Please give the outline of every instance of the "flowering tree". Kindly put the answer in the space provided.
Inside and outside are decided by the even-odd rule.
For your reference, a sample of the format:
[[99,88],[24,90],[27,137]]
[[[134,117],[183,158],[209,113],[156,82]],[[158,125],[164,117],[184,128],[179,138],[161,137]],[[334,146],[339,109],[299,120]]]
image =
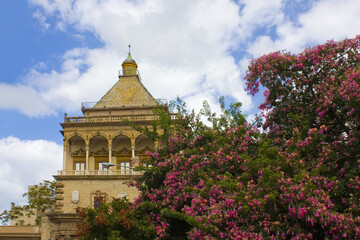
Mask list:
[[86,208],[77,208],[76,211],[80,217],[84,218],[82,224],[79,224],[77,234],[81,239],[88,240],[98,239],[99,240],[116,240],[120,239],[139,240],[137,239],[147,240],[154,239],[156,235],[155,227],[150,223],[148,218],[143,209],[139,207],[135,208],[124,198],[118,198],[120,199],[115,199],[109,203],[103,203],[98,209]]
[[[251,62],[246,79],[248,92],[254,94],[258,92],[260,85],[266,88],[264,94],[266,98],[264,103],[260,107],[264,112],[263,116],[265,120],[263,127],[267,132],[267,137],[273,140],[275,146],[279,147],[280,155],[288,163],[290,171],[284,171],[286,174],[284,182],[278,182],[282,185],[282,192],[278,198],[288,205],[287,219],[291,219],[301,226],[308,226],[303,231],[309,228],[317,228],[317,236],[321,238],[325,237],[334,238],[359,238],[360,182],[359,176],[360,160],[360,73],[359,69],[360,51],[360,36],[353,39],[349,39],[339,42],[330,41],[325,44],[307,49],[299,54],[293,54],[286,52],[277,52],[265,55]],[[317,237],[312,233],[313,238]]]
[[[202,112],[212,124],[211,128],[202,124],[194,114],[184,115],[180,121],[187,122],[188,128],[174,133],[163,144],[162,151],[150,154],[150,168],[146,169],[144,175],[138,179],[137,184],[141,191],[141,195],[137,202],[140,206],[145,203],[153,207],[150,216],[155,226],[159,238],[180,239],[222,239],[228,239],[234,237],[246,237],[253,238],[260,235],[254,230],[260,227],[258,221],[265,216],[256,216],[263,203],[264,191],[258,192],[253,188],[260,175],[266,178],[266,182],[261,180],[267,186],[263,186],[272,194],[271,186],[274,179],[273,172],[268,163],[276,159],[269,159],[277,149],[273,150],[259,142],[260,134],[255,127],[247,124],[239,109],[241,104],[232,104],[229,110],[225,110],[222,99],[221,102],[223,114],[219,117],[212,113],[206,102]],[[259,168],[263,161],[268,161],[264,164],[267,169],[264,174],[260,173]],[[255,218],[244,218],[250,214]],[[269,151],[258,151],[261,148]],[[254,228],[249,233],[248,228]]]
[[[249,93],[254,94],[258,92],[261,84],[265,89],[266,100],[260,107],[264,112],[263,134],[253,125],[246,122],[240,111],[241,104],[232,104],[229,109],[225,108],[224,100],[220,98],[220,105],[223,111],[220,116],[215,115],[205,102],[202,114],[212,123],[210,127],[203,124],[195,114],[187,114],[183,105],[179,104],[180,119],[171,123],[169,112],[159,111],[161,121],[154,123],[153,130],[160,126],[164,131],[154,131],[147,129],[139,129],[160,143],[161,149],[149,155],[149,160],[138,169],[145,172],[134,184],[140,189],[140,196],[131,207],[132,211],[143,212],[156,233],[152,238],[163,239],[352,239],[360,237],[360,183],[359,174],[360,164],[359,121],[360,111],[359,38],[337,42],[331,42],[308,49],[299,54],[280,52],[268,54],[251,62],[246,78]],[[91,234],[94,225],[89,225],[85,218],[84,226],[89,226],[87,233]]]

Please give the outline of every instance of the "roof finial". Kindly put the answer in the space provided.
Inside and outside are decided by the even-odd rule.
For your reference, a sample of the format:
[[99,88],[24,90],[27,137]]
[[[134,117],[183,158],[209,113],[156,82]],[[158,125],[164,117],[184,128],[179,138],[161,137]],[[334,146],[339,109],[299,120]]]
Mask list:
[[135,60],[132,59],[131,52],[131,46],[130,44],[128,45],[129,49],[128,57],[124,60],[122,64],[123,70],[123,75],[136,75],[137,73],[137,67],[138,67],[135,61]]

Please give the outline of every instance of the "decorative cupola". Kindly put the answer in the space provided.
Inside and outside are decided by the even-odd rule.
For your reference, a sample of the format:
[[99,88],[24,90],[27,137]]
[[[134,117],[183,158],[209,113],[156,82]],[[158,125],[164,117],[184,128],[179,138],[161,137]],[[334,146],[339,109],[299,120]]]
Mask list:
[[134,59],[133,60],[131,54],[130,49],[131,45],[129,45],[129,50],[128,57],[124,60],[122,64],[123,74],[124,76],[129,75],[136,75],[137,73],[137,64]]

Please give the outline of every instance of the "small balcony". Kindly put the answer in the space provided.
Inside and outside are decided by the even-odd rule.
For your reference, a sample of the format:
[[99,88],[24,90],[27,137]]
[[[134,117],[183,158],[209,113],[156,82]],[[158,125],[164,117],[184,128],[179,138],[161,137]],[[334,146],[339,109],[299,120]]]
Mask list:
[[134,76],[138,76],[138,77],[141,83],[142,80],[141,77],[139,70],[135,69],[126,69],[124,72],[124,68],[123,70],[118,70],[118,77],[121,78],[119,77]]

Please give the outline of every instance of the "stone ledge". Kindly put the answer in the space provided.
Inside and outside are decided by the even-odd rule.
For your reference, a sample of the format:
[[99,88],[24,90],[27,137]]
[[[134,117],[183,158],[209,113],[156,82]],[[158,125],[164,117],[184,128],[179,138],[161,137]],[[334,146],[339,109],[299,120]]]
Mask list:
[[57,181],[64,180],[129,180],[135,177],[140,176],[138,175],[53,175],[53,176]]
[[0,239],[9,239],[16,240],[21,239],[36,240],[40,240],[41,237],[40,228],[39,226],[0,226]]
[[79,217],[78,214],[74,213],[52,213],[47,215],[49,219],[50,220],[56,222],[79,222],[83,219]]

